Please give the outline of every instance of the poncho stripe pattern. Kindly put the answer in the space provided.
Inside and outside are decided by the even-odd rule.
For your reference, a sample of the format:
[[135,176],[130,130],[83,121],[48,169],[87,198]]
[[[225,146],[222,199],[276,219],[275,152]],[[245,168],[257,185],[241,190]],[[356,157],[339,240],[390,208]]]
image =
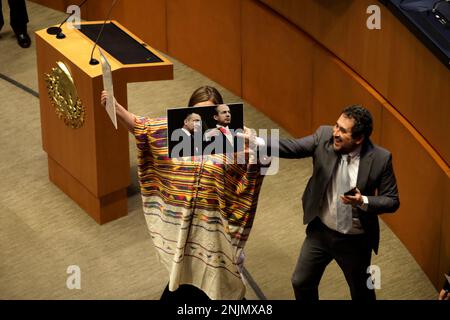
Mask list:
[[212,299],[241,299],[245,293],[245,288],[239,271],[243,261],[242,251],[248,238],[256,212],[257,201],[263,178],[257,164],[235,164],[226,162],[227,155],[220,154],[204,157],[200,160],[189,157],[174,159],[168,157],[167,134],[167,118],[150,119],[143,117],[137,117],[135,123],[134,133],[138,150],[138,175],[147,226],[161,262],[165,265],[169,272],[169,290],[176,290],[180,284],[191,284],[201,289]]

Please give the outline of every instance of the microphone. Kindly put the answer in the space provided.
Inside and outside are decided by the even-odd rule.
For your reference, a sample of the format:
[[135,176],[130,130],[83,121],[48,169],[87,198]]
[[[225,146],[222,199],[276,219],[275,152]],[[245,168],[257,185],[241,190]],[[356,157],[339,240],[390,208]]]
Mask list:
[[93,58],[93,54],[99,40],[101,36],[104,29],[106,23],[109,18],[113,8],[115,5],[117,1],[118,0],[113,0],[113,1],[110,7],[106,18],[103,23],[96,40],[94,44],[93,48],[91,52],[89,64],[91,65],[95,65],[99,64],[99,61],[97,59]]
[[[56,38],[61,39],[65,38],[66,37],[62,32],[61,26],[77,11],[73,10],[61,23],[58,27],[50,27],[46,29],[47,33],[52,35],[56,35]],[[87,1],[88,0],[85,0],[77,7],[81,8]]]

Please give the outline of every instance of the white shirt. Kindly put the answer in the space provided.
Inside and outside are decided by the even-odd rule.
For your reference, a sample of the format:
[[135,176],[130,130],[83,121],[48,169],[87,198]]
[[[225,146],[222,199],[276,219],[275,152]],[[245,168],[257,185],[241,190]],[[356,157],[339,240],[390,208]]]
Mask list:
[[191,136],[191,135],[190,131],[184,128],[181,129],[189,136]]
[[[337,230],[337,216],[336,199],[342,195],[337,194],[336,170],[334,170],[331,181],[327,188],[326,201],[321,213],[319,216],[323,223],[331,229]],[[351,189],[356,186],[358,174],[360,158],[360,153],[361,147],[358,147],[355,151],[349,153],[350,160],[348,167]],[[365,232],[362,228],[358,217],[355,216],[356,210],[352,210],[354,215],[352,219],[353,222],[351,230],[349,230],[348,234],[359,234]],[[366,196],[362,196],[363,200],[363,204],[358,207],[364,211],[367,211],[368,203],[368,199]]]

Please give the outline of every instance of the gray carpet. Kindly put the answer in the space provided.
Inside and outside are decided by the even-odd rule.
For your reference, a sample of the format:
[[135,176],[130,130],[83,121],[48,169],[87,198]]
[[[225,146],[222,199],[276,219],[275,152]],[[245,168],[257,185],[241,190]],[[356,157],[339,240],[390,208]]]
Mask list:
[[[54,185],[48,181],[47,159],[41,145],[39,102],[36,97],[7,81],[3,77],[0,81],[1,120],[0,149],[0,299],[158,299],[166,283],[167,273],[159,263],[144,221],[139,194],[135,192],[128,200],[129,215],[120,219],[100,226]],[[302,215],[300,197],[311,172],[311,160],[281,160],[279,173],[265,178],[253,229],[246,247],[246,267],[268,299],[293,299],[290,278],[305,234],[301,219]],[[382,222],[380,254],[372,259],[381,269],[381,289],[376,292],[379,299],[435,299],[438,294],[405,247]],[[217,86],[227,102],[243,101],[220,86],[169,56],[175,67],[175,80],[132,84],[128,86],[129,108],[133,113],[150,116],[163,116],[167,107],[185,106],[193,89],[206,84]],[[9,25],[7,0],[2,0],[6,23],[0,33],[0,73],[37,92],[36,59],[33,34],[31,48],[23,49],[18,46]],[[349,292],[343,276],[336,264],[332,263],[326,270],[320,286],[321,299],[349,299]],[[61,21],[65,15],[27,1],[30,19],[29,28],[30,33]],[[249,128],[279,128],[279,126],[245,102],[245,123]],[[81,268],[81,290],[66,288],[67,269],[72,264]],[[132,190],[137,191],[135,149],[133,140],[130,136]],[[247,292],[247,299],[257,299],[250,288]],[[281,136],[289,136],[282,129]]]

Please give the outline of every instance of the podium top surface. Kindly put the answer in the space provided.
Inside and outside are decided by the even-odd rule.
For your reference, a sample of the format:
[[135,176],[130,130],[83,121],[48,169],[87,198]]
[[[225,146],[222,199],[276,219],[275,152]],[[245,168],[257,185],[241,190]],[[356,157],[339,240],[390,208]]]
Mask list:
[[[170,79],[173,79],[173,65],[170,61],[125,28],[116,21],[106,24],[97,46],[100,47],[107,57],[110,63],[113,72],[120,70],[122,75],[130,82]],[[80,30],[63,25],[61,28],[66,37],[63,39],[57,39],[56,36],[47,33],[47,28],[36,31],[36,46],[38,51],[40,48],[40,42],[43,41],[49,46],[55,49],[67,60],[82,70],[92,78],[102,76],[102,69],[101,64],[95,65],[89,65],[90,56],[103,21],[82,22]],[[93,57],[100,61],[100,54],[95,48]],[[158,75],[152,75],[152,70],[158,70]]]
[[[109,22],[104,25],[103,31],[98,43],[100,47],[109,53],[123,64],[132,64],[149,63],[162,62],[162,59],[160,58],[147,48],[145,43],[140,42],[131,36],[112,22]],[[80,31],[95,43],[104,23],[99,23],[97,24],[84,24],[80,26]]]

